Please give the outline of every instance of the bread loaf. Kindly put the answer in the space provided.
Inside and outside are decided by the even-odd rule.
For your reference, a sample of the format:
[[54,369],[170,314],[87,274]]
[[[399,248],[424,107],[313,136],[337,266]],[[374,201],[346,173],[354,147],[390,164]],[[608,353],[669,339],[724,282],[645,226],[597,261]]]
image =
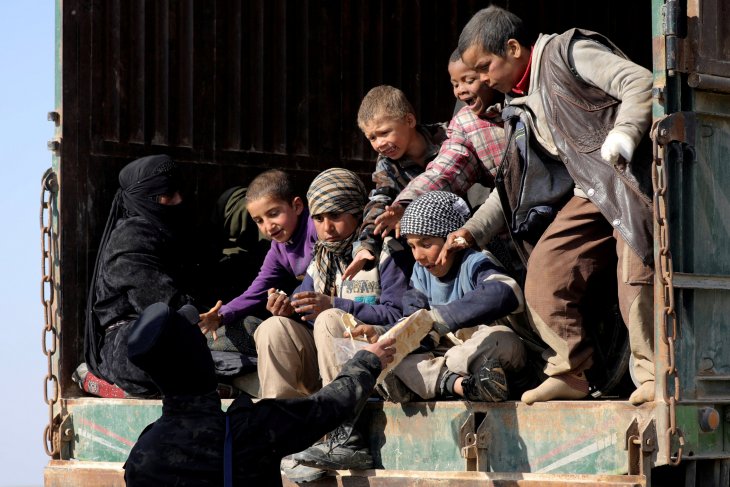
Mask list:
[[420,310],[399,322],[379,338],[379,341],[388,338],[395,338],[395,351],[394,360],[383,369],[377,380],[380,384],[389,371],[395,367],[410,353],[420,346],[420,342],[428,333],[431,329],[433,324],[433,320],[430,313],[426,310]]

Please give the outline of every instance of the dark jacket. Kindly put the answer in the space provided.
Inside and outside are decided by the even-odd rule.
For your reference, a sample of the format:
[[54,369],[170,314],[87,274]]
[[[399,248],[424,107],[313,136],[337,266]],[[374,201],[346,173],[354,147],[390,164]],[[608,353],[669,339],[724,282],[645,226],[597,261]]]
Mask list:
[[156,487],[170,485],[181,486],[223,486],[224,445],[227,414],[232,432],[233,486],[281,486],[280,461],[284,456],[304,450],[334,428],[360,411],[369,397],[381,368],[379,359],[370,352],[360,351],[347,363],[334,381],[310,397],[291,399],[264,399],[254,403],[247,397],[241,396],[234,401],[225,414],[221,411],[219,398],[214,393],[202,396],[173,396],[163,398],[163,416],[144,430],[125,463],[125,480],[128,487],[145,486]]
[[639,145],[630,165],[616,166],[604,162],[599,152],[607,135],[614,125],[621,101],[613,98],[603,91],[582,80],[571,68],[570,46],[573,40],[582,38],[594,40],[609,48],[617,55],[625,58],[624,54],[608,39],[594,32],[577,29],[573,29],[551,39],[544,48],[540,65],[540,94],[554,143],[573,180],[582,188],[608,221],[618,230],[629,245],[647,265],[653,261],[653,233],[650,172],[651,162]]

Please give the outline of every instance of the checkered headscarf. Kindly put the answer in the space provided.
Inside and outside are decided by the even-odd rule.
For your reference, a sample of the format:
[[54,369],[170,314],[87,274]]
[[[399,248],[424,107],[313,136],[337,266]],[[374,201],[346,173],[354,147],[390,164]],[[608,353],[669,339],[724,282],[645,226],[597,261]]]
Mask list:
[[[364,207],[367,201],[368,194],[364,184],[356,174],[348,170],[340,168],[332,168],[320,173],[311,184],[307,194],[310,214],[314,216],[326,213],[347,213],[355,215],[357,219],[361,219]],[[337,272],[343,273],[352,260],[352,245],[358,235],[357,229],[350,236],[339,242],[329,242],[318,240],[315,244],[313,251],[313,282],[315,291],[333,296],[338,295],[336,287]]]
[[320,173],[312,182],[307,192],[310,215],[316,215],[326,213],[340,213],[361,214],[367,201],[368,191],[359,177],[350,170],[339,168],[331,168]]
[[466,202],[461,198],[453,193],[442,191],[433,191],[424,194],[407,206],[400,223],[402,235],[421,235],[445,238],[448,234],[461,228],[470,216],[470,211]]

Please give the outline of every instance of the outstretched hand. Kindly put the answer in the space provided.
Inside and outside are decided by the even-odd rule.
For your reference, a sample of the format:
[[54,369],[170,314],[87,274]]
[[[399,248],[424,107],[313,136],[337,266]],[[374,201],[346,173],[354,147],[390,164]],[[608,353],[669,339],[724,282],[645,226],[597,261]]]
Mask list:
[[393,203],[395,204],[386,207],[384,212],[376,218],[375,222],[376,226],[374,230],[375,235],[380,234],[383,239],[393,230],[395,230],[395,237],[400,238],[400,221],[406,208],[398,203]]
[[217,329],[220,327],[221,317],[218,312],[223,304],[221,300],[218,300],[215,306],[205,313],[199,315],[200,320],[198,325],[202,333],[205,334],[212,332],[213,339],[217,341]]
[[376,355],[380,360],[382,368],[384,368],[394,360],[394,355],[396,350],[394,345],[395,343],[395,338],[388,338],[376,342],[366,346],[364,349]]
[[436,265],[444,265],[452,254],[475,245],[475,240],[471,233],[467,230],[462,228],[448,235],[446,240],[436,261]]
[[343,273],[342,278],[344,280],[352,279],[356,274],[362,270],[368,261],[374,260],[373,254],[368,250],[362,248],[355,256],[352,262],[348,266]]

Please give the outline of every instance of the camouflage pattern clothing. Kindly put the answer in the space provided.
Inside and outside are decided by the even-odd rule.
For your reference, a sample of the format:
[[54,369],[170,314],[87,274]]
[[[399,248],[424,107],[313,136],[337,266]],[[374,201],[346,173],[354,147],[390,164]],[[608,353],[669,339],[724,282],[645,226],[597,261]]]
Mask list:
[[224,486],[224,442],[226,434],[226,416],[228,416],[232,433],[232,470],[233,486],[281,486],[280,460],[285,456],[304,450],[343,422],[357,415],[369,397],[381,368],[379,359],[370,352],[360,351],[347,363],[334,381],[310,397],[295,399],[264,399],[254,404],[247,396],[240,396],[231,405],[226,413],[222,413],[220,400],[215,393],[193,396],[166,396],[163,400],[163,416],[144,430],[125,463],[125,479],[127,487],[172,485],[179,486]]
[[[363,220],[360,230],[360,235],[353,249],[353,256],[361,249],[369,250],[373,256],[379,255],[382,247],[382,239],[374,235],[375,221],[384,211],[386,206],[391,205],[398,195],[410,182],[424,171],[424,167],[412,160],[403,157],[398,160],[379,155],[376,164],[376,168],[371,176],[376,188],[369,193],[369,202],[365,205]],[[416,130],[423,136],[427,143],[425,162],[426,165],[436,157],[442,144],[446,138],[446,123],[417,125]]]

